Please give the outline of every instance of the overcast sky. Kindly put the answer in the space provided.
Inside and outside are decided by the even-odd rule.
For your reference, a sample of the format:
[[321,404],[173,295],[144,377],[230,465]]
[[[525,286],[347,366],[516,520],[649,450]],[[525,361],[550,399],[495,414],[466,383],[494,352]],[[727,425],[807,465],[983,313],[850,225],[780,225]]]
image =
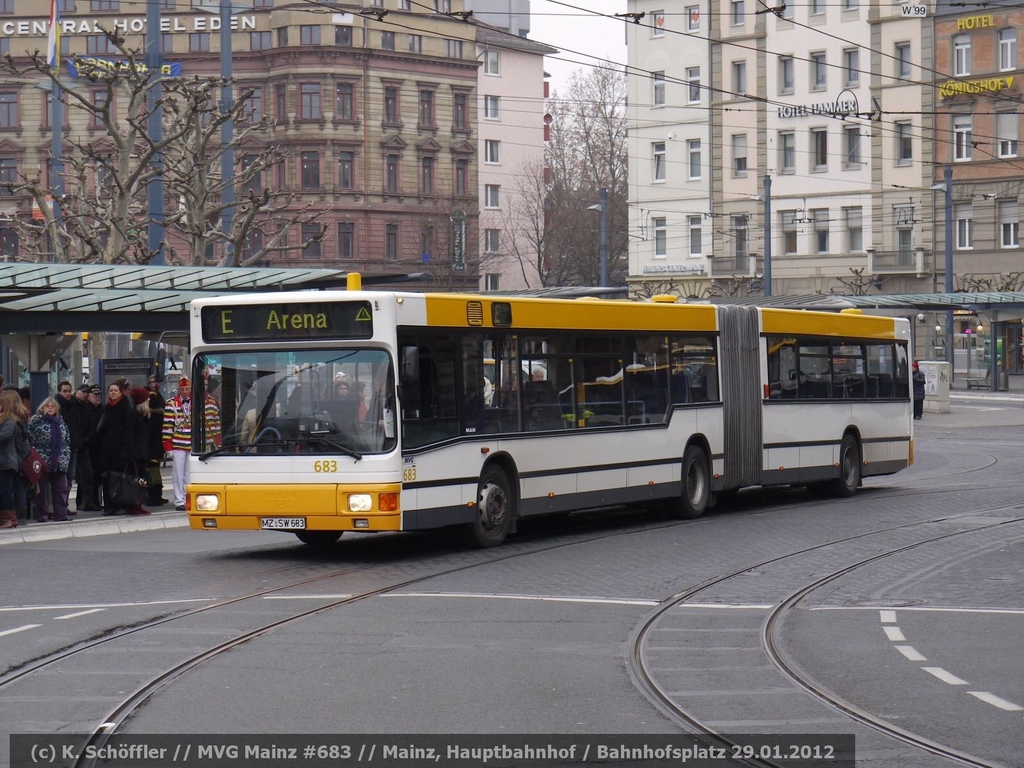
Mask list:
[[548,0],[531,0],[531,26],[530,39],[562,49],[562,53],[546,58],[546,69],[551,75],[551,89],[564,93],[571,75],[574,71],[594,62],[593,56],[624,64],[626,60],[626,52],[624,23],[596,15],[596,13],[612,14],[625,12],[627,8],[626,0],[565,0],[568,4],[588,11],[577,10]]

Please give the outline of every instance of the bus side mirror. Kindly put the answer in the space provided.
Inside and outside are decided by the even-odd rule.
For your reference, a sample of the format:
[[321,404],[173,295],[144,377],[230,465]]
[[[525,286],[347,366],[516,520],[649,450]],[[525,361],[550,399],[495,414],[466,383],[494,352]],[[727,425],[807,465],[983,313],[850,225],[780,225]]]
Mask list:
[[419,378],[419,352],[418,347],[414,346],[402,347],[401,360],[401,379],[403,383],[416,382]]

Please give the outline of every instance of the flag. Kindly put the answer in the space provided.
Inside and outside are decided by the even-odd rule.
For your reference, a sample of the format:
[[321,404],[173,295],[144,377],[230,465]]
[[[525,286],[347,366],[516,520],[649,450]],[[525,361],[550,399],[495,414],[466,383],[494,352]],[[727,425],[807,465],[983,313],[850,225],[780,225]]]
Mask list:
[[59,71],[60,43],[60,17],[58,4],[60,0],[51,0],[50,6],[49,25],[49,30],[47,46],[47,63],[56,75]]

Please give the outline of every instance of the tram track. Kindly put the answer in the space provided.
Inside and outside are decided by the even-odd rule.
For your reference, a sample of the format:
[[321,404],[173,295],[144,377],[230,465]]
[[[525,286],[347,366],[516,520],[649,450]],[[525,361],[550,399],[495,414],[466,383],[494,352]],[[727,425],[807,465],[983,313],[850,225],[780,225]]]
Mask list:
[[[771,610],[762,627],[761,646],[778,671],[821,703],[880,733],[927,752],[974,768],[1009,768],[1004,765],[969,754],[901,728],[850,703],[804,674],[786,652],[780,638],[783,619],[806,597],[826,585],[867,565],[938,542],[1002,526],[1024,522],[1023,515],[984,525],[972,525],[967,529],[932,535],[906,545],[890,548],[837,569],[800,587],[781,598]],[[648,667],[644,647],[659,621],[669,613],[696,597],[741,576],[790,559],[848,543],[937,523],[948,523],[960,517],[970,518],[987,513],[1022,509],[1018,503],[977,510],[957,516],[944,516],[845,537],[759,561],[709,579],[666,600],[638,629],[634,636],[629,661],[630,670],[639,688],[664,714],[688,731],[719,747],[733,747],[733,743],[717,733],[698,716],[678,702],[658,681]],[[753,758],[746,765],[768,768],[780,768],[777,762]]]

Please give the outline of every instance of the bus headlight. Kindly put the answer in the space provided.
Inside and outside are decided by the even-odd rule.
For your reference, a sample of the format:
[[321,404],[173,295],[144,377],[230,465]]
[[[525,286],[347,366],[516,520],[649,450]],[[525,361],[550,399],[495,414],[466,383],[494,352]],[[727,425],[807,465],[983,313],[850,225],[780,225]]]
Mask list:
[[219,509],[219,496],[215,494],[197,494],[195,497],[195,510],[201,512],[217,512]]
[[352,512],[368,512],[372,510],[372,498],[370,494],[349,494],[348,499],[348,509]]

